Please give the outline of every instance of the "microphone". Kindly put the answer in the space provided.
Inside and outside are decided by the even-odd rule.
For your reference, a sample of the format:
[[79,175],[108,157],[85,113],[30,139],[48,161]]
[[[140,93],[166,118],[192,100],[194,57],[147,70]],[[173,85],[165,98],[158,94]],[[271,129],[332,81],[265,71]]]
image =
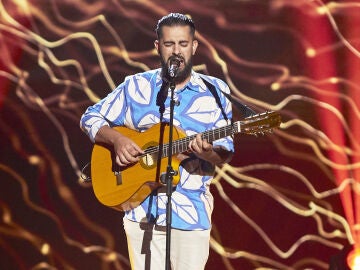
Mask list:
[[180,61],[174,56],[173,56],[169,58],[169,62],[168,73],[171,78],[172,78],[176,77],[178,69],[180,65]]

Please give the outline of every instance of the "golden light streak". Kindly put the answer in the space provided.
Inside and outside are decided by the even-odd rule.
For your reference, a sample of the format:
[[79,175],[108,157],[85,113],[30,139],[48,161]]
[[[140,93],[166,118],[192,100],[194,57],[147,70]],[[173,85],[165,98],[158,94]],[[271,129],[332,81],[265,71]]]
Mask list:
[[[353,231],[358,231],[359,224],[350,225],[336,201],[345,194],[359,195],[359,181],[352,173],[360,169],[360,163],[356,161],[360,153],[359,139],[349,119],[360,119],[359,101],[349,96],[350,92],[359,93],[360,85],[341,72],[318,79],[305,74],[307,69],[300,60],[315,61],[319,58],[350,53],[353,61],[359,60],[358,44],[360,37],[347,38],[342,20],[349,12],[355,19],[359,17],[359,2],[329,2],[304,0],[238,1],[224,3],[208,1],[205,5],[189,0],[166,4],[149,1],[46,1],[0,1],[0,49],[2,53],[0,64],[0,79],[7,83],[2,89],[10,89],[0,102],[1,151],[8,156],[1,156],[0,167],[4,198],[0,197],[2,246],[11,246],[11,240],[29,244],[42,259],[30,263],[24,260],[24,264],[33,269],[55,269],[58,264],[67,269],[75,269],[78,261],[67,254],[72,247],[81,256],[96,257],[97,269],[129,269],[127,255],[116,251],[125,247],[125,239],[117,233],[123,230],[120,224],[113,233],[109,227],[122,219],[96,207],[90,185],[81,182],[81,167],[88,162],[92,146],[78,128],[78,120],[85,108],[110,92],[126,75],[158,67],[157,54],[153,47],[155,19],[176,9],[191,15],[200,26],[205,22],[210,23],[196,33],[200,44],[194,63],[196,70],[220,77],[230,86],[233,97],[257,110],[279,110],[283,120],[279,129],[264,138],[236,137],[239,149],[233,161],[234,165],[227,164],[218,169],[212,187],[217,200],[227,209],[214,208],[215,214],[224,210],[232,212],[231,227],[227,220],[213,220],[220,231],[218,237],[212,236],[210,248],[223,258],[226,269],[237,269],[236,263],[246,261],[260,269],[299,269],[312,268],[327,269],[327,261],[313,252],[302,254],[303,250],[320,247],[327,251],[327,258],[345,245],[354,243]],[[279,234],[272,234],[261,217],[262,210],[239,204],[236,196],[241,195],[251,193],[254,203],[264,200],[269,203],[267,211],[278,209],[285,213],[284,223],[298,222],[302,230],[294,236],[290,233],[286,239]],[[320,45],[302,36],[300,29],[295,27],[296,14],[302,14],[311,24],[321,19],[327,22],[334,40]],[[314,115],[314,110],[334,120],[342,129],[338,131],[346,138],[344,146],[334,139]],[[38,231],[21,218],[20,208],[31,211],[46,224],[44,231]],[[265,257],[260,250],[247,250],[247,243],[242,243],[242,235],[254,235],[268,251]],[[225,237],[237,226],[243,226],[240,234],[231,235],[232,242]],[[11,202],[8,197],[14,189],[21,201]],[[337,179],[335,173],[348,172],[347,176]],[[346,60],[338,58],[336,64],[346,66]],[[342,162],[331,158],[335,154],[344,158]],[[52,238],[45,233],[52,229]],[[294,18],[287,17],[290,9]],[[54,245],[54,238],[61,243]]]

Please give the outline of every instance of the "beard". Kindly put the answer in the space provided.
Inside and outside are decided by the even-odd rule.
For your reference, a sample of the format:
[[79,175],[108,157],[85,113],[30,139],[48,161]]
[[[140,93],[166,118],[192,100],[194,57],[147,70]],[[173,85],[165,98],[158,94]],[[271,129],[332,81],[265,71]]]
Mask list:
[[[181,57],[177,57],[184,63],[184,66],[182,70],[179,69],[175,77],[174,78],[174,82],[177,83],[181,83],[188,79],[191,74],[192,68],[193,66],[192,57],[187,61],[185,61],[185,59]],[[168,73],[168,67],[169,67],[168,63],[165,62],[163,57],[160,54],[161,58],[162,74],[167,80],[171,80],[171,79]]]

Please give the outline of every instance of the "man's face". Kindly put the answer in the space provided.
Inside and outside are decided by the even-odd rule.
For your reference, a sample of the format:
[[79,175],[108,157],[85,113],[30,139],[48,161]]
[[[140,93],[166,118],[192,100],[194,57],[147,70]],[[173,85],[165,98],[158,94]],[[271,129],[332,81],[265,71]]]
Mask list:
[[176,79],[174,79],[178,82],[183,82],[187,80],[190,76],[192,67],[192,58],[195,53],[198,44],[191,34],[189,26],[166,26],[162,27],[162,36],[160,40],[156,40],[154,44],[161,58],[161,62],[163,70],[163,73],[168,67],[168,61],[171,56],[176,56],[180,62],[180,63]]

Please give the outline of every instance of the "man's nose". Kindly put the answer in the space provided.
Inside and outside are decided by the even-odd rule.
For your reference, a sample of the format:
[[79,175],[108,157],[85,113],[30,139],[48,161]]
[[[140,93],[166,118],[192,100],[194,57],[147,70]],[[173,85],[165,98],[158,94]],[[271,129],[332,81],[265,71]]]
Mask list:
[[176,55],[180,55],[181,52],[180,45],[175,44],[173,48],[173,54]]

